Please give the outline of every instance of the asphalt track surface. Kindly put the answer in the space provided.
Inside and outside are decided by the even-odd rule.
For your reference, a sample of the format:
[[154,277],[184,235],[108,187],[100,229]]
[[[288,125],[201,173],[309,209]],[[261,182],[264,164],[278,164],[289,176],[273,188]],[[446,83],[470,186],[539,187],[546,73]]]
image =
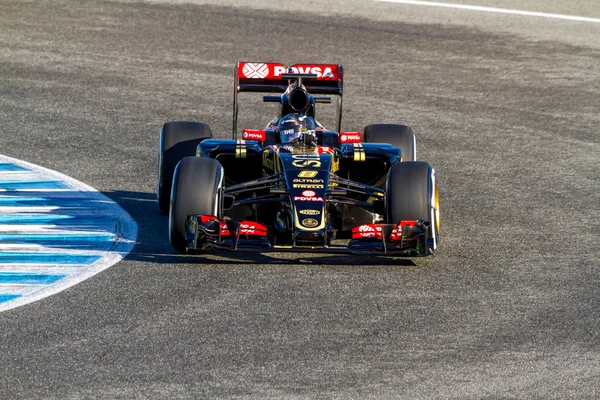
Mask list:
[[[357,1],[339,11],[321,11],[323,1],[314,1],[315,14],[279,4],[274,11],[245,6],[101,1],[78,2],[1,0],[0,5],[0,152],[50,168],[93,186],[119,203],[138,222],[138,244],[124,261],[82,283],[41,301],[0,313],[0,399],[169,398],[596,398],[600,396],[600,223],[600,48],[597,24],[553,21]],[[344,256],[222,254],[205,257],[175,256],[167,241],[167,217],[158,213],[154,195],[158,131],[164,120],[193,119],[208,122],[219,137],[228,137],[231,126],[232,68],[236,61],[339,62],[345,66],[346,89],[343,128],[352,131],[370,123],[404,121],[417,132],[417,157],[433,164],[441,190],[442,242],[435,258],[400,260]],[[250,127],[261,127],[273,113],[273,109],[248,100],[245,117]],[[587,1],[571,13],[598,18],[596,2]]]

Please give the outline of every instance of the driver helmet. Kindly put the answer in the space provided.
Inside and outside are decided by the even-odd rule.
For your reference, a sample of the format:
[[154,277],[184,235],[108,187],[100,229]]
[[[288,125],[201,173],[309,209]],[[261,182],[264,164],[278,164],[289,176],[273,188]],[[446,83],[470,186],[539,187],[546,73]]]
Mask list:
[[290,144],[309,145],[316,146],[316,134],[315,130],[316,126],[315,122],[313,118],[305,115],[295,113],[297,114],[289,114],[280,119],[278,126],[278,131],[280,135],[282,144]]

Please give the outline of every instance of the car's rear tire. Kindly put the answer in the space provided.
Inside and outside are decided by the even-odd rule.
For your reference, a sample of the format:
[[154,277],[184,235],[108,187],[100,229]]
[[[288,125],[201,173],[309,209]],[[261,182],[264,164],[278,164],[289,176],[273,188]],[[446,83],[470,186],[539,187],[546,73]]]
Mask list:
[[158,167],[157,199],[160,210],[166,213],[169,209],[170,196],[173,174],[176,166],[183,157],[195,155],[198,144],[205,139],[212,138],[212,133],[210,128],[207,124],[199,122],[183,121],[166,122],[160,133],[159,148]]
[[402,150],[401,157],[401,161],[416,161],[416,141],[415,136],[411,128],[405,125],[393,124],[373,124],[365,127],[363,141],[367,143],[387,143]]
[[429,245],[435,249],[439,240],[439,203],[438,190],[435,181],[435,170],[426,162],[415,161],[413,162],[403,162],[394,164],[389,170],[386,187],[386,218],[388,222],[396,224],[403,220],[422,220],[429,221],[431,229],[428,238]]
[[170,241],[174,249],[181,253],[186,253],[187,243],[185,231],[186,218],[190,215],[213,215],[220,219],[222,218],[222,206],[221,195],[224,177],[224,171],[222,165],[215,159],[199,157],[184,157],[177,165],[174,172],[169,212],[169,233]]

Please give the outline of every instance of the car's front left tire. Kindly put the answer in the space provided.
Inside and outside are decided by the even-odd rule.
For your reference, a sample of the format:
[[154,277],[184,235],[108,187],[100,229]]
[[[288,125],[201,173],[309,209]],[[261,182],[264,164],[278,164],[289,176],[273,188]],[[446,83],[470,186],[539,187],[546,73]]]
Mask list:
[[394,164],[389,170],[386,187],[386,218],[389,223],[397,224],[404,220],[421,220],[429,222],[430,226],[428,237],[428,244],[434,251],[439,240],[439,202],[438,189],[435,180],[435,171],[428,163],[419,161],[412,162],[402,162]]
[[175,168],[170,199],[169,216],[169,233],[170,241],[174,249],[181,253],[185,253],[187,248],[187,241],[185,229],[187,216],[192,215],[210,215],[222,219],[222,195],[224,172],[222,165],[215,159],[199,157],[184,157]]
[[403,162],[410,161],[416,161],[416,139],[412,130],[409,126],[396,124],[373,124],[365,127],[364,132],[364,143],[387,143],[401,150],[401,159]]

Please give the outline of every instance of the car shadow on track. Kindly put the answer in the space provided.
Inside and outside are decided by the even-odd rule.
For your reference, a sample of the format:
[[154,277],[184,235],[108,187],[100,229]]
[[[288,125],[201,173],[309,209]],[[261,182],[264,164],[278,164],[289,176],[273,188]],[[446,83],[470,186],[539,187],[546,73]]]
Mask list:
[[352,255],[301,253],[278,253],[232,252],[222,251],[207,255],[183,255],[176,253],[171,246],[168,237],[168,216],[158,209],[155,193],[124,191],[109,191],[102,193],[118,204],[131,215],[138,225],[138,234],[136,245],[124,259],[162,264],[208,264],[219,265],[242,264],[263,265],[267,264],[284,265],[317,265],[340,266],[417,266],[410,258],[396,258],[368,255]]

